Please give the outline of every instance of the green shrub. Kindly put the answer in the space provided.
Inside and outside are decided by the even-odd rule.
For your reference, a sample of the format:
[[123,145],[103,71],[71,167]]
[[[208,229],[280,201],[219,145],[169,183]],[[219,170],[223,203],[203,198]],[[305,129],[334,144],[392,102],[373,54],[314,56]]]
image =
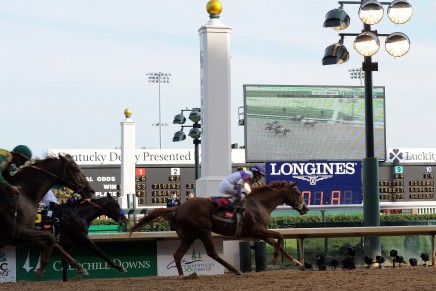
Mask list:
[[[271,217],[269,228],[274,229],[284,228],[288,228],[297,227],[295,226],[307,223],[319,223],[323,222],[321,215],[306,215],[302,216],[279,216]],[[409,221],[436,221],[436,214],[384,214],[380,216],[380,222],[403,222],[407,223]],[[363,222],[363,214],[355,214],[351,215],[347,214],[343,214],[339,215],[325,215],[325,222],[329,223],[334,222]]]
[[[271,216],[269,226],[270,229],[291,228],[296,227],[298,224],[301,228],[301,224],[319,223],[323,222],[321,215],[306,215],[302,216]],[[390,222],[425,221],[436,221],[436,214],[384,214],[380,216],[380,222]],[[342,214],[340,215],[325,215],[325,222],[329,223],[334,222],[363,222],[363,214],[354,214],[352,215]],[[140,231],[148,232],[159,231],[169,231],[170,229],[169,222],[163,219],[143,227]],[[118,224],[114,220],[107,218],[97,218],[92,223],[92,225],[114,225]]]

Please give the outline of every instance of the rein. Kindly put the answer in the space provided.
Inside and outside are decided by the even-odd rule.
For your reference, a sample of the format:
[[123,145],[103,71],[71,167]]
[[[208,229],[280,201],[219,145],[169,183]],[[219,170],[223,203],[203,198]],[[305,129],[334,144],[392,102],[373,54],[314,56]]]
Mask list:
[[93,206],[94,206],[102,211],[104,214],[105,215],[109,217],[113,216],[117,217],[117,221],[119,220],[120,216],[121,214],[122,216],[122,213],[118,213],[118,216],[114,215],[113,215],[99,205],[87,199],[86,199],[79,203],[81,204],[78,205],[81,205],[86,202],[87,202]]
[[75,191],[79,193],[86,188],[84,186],[80,184],[75,181],[75,183],[72,182],[56,175],[46,170],[36,166],[29,166],[29,167],[37,170],[47,174],[60,180],[64,182],[70,186],[71,186],[74,188],[77,186],[79,186],[79,190]]

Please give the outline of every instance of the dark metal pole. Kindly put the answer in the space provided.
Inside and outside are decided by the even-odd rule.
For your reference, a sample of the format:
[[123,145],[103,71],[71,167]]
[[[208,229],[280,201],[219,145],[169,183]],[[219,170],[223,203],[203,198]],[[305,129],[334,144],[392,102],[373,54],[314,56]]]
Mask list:
[[201,144],[201,140],[195,138],[193,142],[195,146],[195,178],[197,181],[200,177],[199,159],[199,144]]
[[[374,141],[373,99],[373,88],[372,71],[378,71],[377,63],[372,63],[372,56],[364,57],[363,69],[364,73],[365,109],[365,127],[366,149],[366,158],[363,159],[363,206],[364,226],[380,226],[380,216],[379,185],[379,169],[378,160],[375,156]],[[380,237],[367,237],[365,240],[365,254],[374,257],[381,254]],[[371,31],[371,26],[364,23],[364,31]]]

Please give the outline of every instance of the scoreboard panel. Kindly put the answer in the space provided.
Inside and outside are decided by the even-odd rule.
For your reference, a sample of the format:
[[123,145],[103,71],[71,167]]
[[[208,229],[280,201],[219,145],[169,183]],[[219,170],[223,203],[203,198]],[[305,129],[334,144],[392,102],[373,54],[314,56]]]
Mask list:
[[[336,178],[332,178],[321,180],[322,175],[318,174],[314,179],[311,175],[290,175],[286,172],[292,164],[282,162],[276,164],[273,171],[271,162],[267,164],[267,183],[276,180],[293,180],[298,181],[298,186],[309,205],[360,204],[362,200],[360,163],[356,163],[354,175],[340,175]],[[395,164],[382,161],[379,165],[379,189],[380,201],[385,202],[418,201],[436,201],[435,188],[435,175],[436,163],[430,164]],[[137,165],[135,171],[135,186],[138,206],[163,206],[171,195],[172,191],[176,191],[178,197],[182,202],[186,200],[187,193],[195,190],[195,169],[193,165],[146,166]],[[91,185],[96,190],[96,196],[105,196],[107,192],[113,196],[120,195],[121,171],[120,166],[95,166],[81,167]],[[326,161],[306,161],[301,163],[307,164],[314,163],[320,165]],[[285,171],[276,176],[271,173],[280,169]],[[219,195],[218,189],[213,195]],[[233,172],[238,169],[234,165]]]
[[121,181],[121,172],[120,167],[109,166],[101,167],[95,166],[97,167],[81,167],[88,181],[94,189],[96,193],[95,194],[97,197],[104,196],[108,193],[116,197],[121,188],[119,188]]
[[379,185],[380,201],[394,201],[398,202],[405,201],[431,201],[435,200],[435,174],[436,164],[402,164],[380,163],[379,170]]
[[[161,206],[165,204],[168,197],[169,199],[173,191],[177,192],[177,197],[182,201],[186,200],[188,192],[194,191],[195,185],[195,171],[194,167],[189,165],[185,166],[180,165],[174,166],[167,166],[163,167],[153,166],[154,167],[137,165],[135,169],[135,194],[138,199],[137,206]],[[93,167],[83,167],[82,169],[91,185],[96,192],[96,196],[105,196],[107,192],[114,196],[120,195],[121,171],[120,167],[97,166]]]

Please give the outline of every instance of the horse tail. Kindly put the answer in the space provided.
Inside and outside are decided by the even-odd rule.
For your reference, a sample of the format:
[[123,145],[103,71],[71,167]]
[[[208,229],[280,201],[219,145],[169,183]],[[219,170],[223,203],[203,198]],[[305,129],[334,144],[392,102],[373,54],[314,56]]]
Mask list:
[[169,208],[159,208],[155,209],[150,212],[145,214],[143,218],[141,220],[131,227],[129,231],[131,236],[134,231],[136,231],[142,227],[151,223],[161,218],[165,219],[166,220],[170,220],[175,212],[177,207],[173,207]]

